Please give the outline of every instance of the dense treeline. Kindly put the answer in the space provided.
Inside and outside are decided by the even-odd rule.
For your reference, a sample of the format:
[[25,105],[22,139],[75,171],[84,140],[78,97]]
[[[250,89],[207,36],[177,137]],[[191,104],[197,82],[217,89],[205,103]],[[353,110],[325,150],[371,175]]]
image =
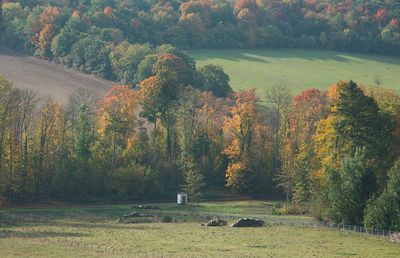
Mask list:
[[398,213],[400,205],[399,156],[400,96],[397,92],[379,87],[373,88],[361,87],[351,81],[338,83],[325,92],[315,89],[309,89],[295,96],[293,101],[285,110],[285,123],[281,128],[282,147],[281,152],[281,167],[277,176],[279,184],[286,193],[287,200],[291,205],[286,207],[282,212],[310,212],[315,216],[325,220],[354,225],[362,225],[382,229],[400,229],[400,222]]
[[[233,93],[229,85],[229,77],[218,67],[210,65],[196,70],[194,62],[183,53],[171,47],[166,48],[175,50],[177,55],[169,53],[156,55],[149,74],[140,83],[139,90],[126,85],[113,87],[101,100],[95,100],[84,90],[72,95],[68,106],[64,107],[51,100],[44,100],[31,91],[14,88],[3,78],[0,83],[0,195],[6,197],[8,202],[35,201],[54,199],[69,200],[83,200],[89,198],[160,198],[165,195],[170,196],[183,188],[193,197],[213,189],[219,191],[226,186],[235,191],[252,195],[263,194],[272,189],[272,169],[269,165],[271,138],[265,108],[259,105],[254,90]],[[200,81],[202,88],[195,83]]]
[[263,0],[239,0],[235,1],[219,0],[166,1],[150,0],[131,1],[123,0],[80,0],[74,1],[28,0],[3,1],[1,13],[1,27],[0,40],[2,44],[15,49],[27,51],[41,58],[54,60],[87,73],[91,73],[127,84],[133,84],[142,81],[135,77],[135,72],[142,61],[150,62],[151,58],[144,59],[145,56],[154,52],[147,44],[159,45],[168,44],[183,48],[234,48],[267,47],[294,47],[345,50],[394,54],[400,54],[400,6],[396,0],[366,1],[335,1],[297,0],[293,1]]

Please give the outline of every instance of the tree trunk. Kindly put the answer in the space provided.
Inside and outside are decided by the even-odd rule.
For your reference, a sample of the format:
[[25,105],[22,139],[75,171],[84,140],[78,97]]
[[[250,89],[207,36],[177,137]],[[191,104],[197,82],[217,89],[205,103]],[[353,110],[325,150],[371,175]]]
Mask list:
[[112,155],[111,168],[111,172],[113,173],[115,168],[115,164],[116,150],[116,140],[117,134],[116,130],[114,130],[113,139],[113,146]]

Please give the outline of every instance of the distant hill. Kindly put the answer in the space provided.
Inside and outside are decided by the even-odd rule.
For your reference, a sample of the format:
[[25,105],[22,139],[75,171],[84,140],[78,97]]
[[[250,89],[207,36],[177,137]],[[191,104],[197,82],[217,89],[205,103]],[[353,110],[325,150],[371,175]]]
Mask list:
[[139,83],[137,74],[142,60],[142,68],[149,64],[153,58],[143,59],[150,54],[154,54],[154,49],[166,43],[180,49],[211,49],[292,48],[346,51],[354,53],[400,55],[400,6],[398,0],[354,0],[350,1],[336,0],[293,0],[289,1],[275,0],[142,0],[128,1],[124,0],[78,1],[20,0],[22,1],[3,1],[0,16],[0,44],[16,50],[22,50],[41,59],[54,61],[82,72],[93,74],[101,78],[120,82],[124,84],[133,85]]
[[0,47],[0,74],[4,76],[7,79],[13,82],[16,87],[32,89],[36,90],[42,96],[54,98],[64,104],[67,103],[69,95],[75,90],[79,88],[85,88],[95,95],[99,96],[105,93],[114,83],[110,81],[104,80],[97,78],[93,75],[87,75],[78,72],[50,62],[39,60],[33,57],[23,55],[13,51]]

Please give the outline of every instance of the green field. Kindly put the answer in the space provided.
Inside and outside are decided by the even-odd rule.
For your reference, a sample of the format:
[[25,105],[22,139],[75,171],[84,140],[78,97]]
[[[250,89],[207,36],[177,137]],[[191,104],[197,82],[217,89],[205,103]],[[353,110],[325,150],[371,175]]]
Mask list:
[[377,83],[387,87],[400,90],[400,57],[395,57],[372,55],[351,54],[342,52],[309,50],[289,49],[266,49],[262,50],[197,50],[188,52],[196,59],[198,65],[210,64],[214,64],[222,66],[231,79],[231,85],[236,90],[247,88],[257,88],[260,95],[263,94],[266,88],[276,85],[286,85],[291,88],[293,93],[296,93],[307,88],[316,88],[325,89],[334,83],[340,80],[353,80],[361,84],[368,85],[376,85]]
[[[383,238],[346,231],[308,227],[281,225],[273,222],[272,210],[282,204],[277,202],[259,201],[238,201],[236,202],[216,202],[200,203],[193,206],[184,207],[173,204],[155,204],[159,209],[141,211],[155,214],[159,217],[152,221],[130,224],[117,223],[117,218],[136,209],[134,205],[123,205],[59,208],[7,209],[0,210],[0,257],[397,257],[400,253],[400,245],[390,243]],[[212,228],[199,226],[200,222],[213,215],[217,215],[231,221],[236,217],[257,217],[271,223],[272,227],[252,228],[238,228],[224,227]],[[162,223],[158,220],[166,215],[173,216],[175,223]],[[290,220],[311,221],[306,217],[295,217]],[[288,217],[278,217],[283,220]]]

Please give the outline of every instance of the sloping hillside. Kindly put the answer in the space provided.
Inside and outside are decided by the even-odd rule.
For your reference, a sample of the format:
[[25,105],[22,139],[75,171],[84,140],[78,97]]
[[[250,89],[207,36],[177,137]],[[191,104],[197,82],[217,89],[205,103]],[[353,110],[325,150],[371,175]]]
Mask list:
[[232,89],[237,90],[247,88],[257,88],[259,94],[264,94],[265,90],[275,85],[284,85],[289,87],[294,95],[308,88],[313,88],[326,89],[331,85],[340,80],[354,80],[359,84],[368,86],[379,85],[393,89],[400,90],[400,58],[391,56],[355,54],[343,52],[299,49],[243,49],[241,50],[196,50],[188,52],[194,57],[197,62],[198,66],[209,64],[213,64],[220,65],[230,77]]
[[54,98],[64,104],[67,103],[69,95],[75,90],[79,88],[85,88],[95,95],[99,96],[105,93],[114,83],[112,82],[100,79],[92,75],[87,75],[68,69],[56,64],[44,61],[28,56],[23,55],[13,51],[0,47],[0,74],[9,80],[13,82],[16,87],[21,88],[27,88],[36,90],[41,96]]

